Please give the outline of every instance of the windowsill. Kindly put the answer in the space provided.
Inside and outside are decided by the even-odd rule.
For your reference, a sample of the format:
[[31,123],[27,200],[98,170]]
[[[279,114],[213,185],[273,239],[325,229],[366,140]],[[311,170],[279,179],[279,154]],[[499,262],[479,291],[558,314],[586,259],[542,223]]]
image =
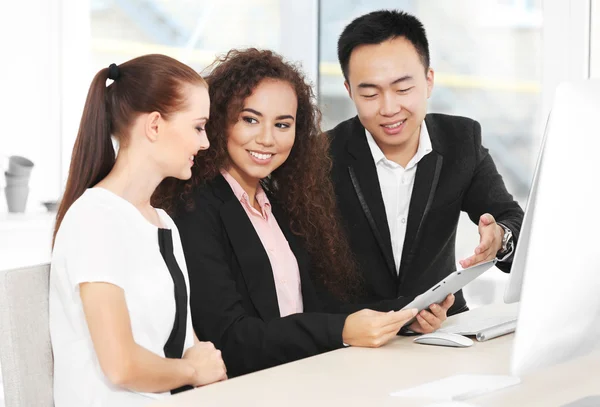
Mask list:
[[56,214],[55,212],[41,211],[32,211],[21,213],[12,213],[4,212],[0,213],[0,233],[7,231],[13,231],[17,229],[29,228],[42,228],[47,227],[48,224],[53,224]]
[[51,257],[51,242],[56,213],[46,211],[44,207],[39,210],[33,210],[23,213],[9,213],[5,211],[0,212],[0,269],[8,269],[27,266],[49,262]]

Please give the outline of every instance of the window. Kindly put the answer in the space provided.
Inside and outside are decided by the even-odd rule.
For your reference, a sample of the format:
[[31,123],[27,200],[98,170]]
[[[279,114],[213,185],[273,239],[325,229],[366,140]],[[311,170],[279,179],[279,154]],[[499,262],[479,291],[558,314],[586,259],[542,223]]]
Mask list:
[[[6,118],[0,137],[0,166],[5,165],[3,157],[17,153],[32,159],[36,165],[32,174],[28,211],[45,210],[38,202],[59,198],[64,186],[82,109],[90,82],[95,72],[113,62],[119,63],[144,53],[157,52],[169,54],[201,70],[217,56],[234,47],[258,46],[275,50],[292,60],[301,62],[304,70],[317,85],[325,130],[354,115],[355,110],[345,91],[336,53],[336,41],[344,26],[357,16],[380,8],[400,8],[416,15],[424,22],[429,34],[433,66],[436,71],[436,84],[429,107],[431,111],[470,116],[482,124],[485,145],[489,147],[509,189],[521,204],[525,205],[540,140],[543,120],[558,82],[565,79],[581,79],[583,73],[600,78],[600,0],[562,2],[534,0],[245,0],[29,0],[8,2],[3,9],[9,17],[0,27],[3,49],[9,63],[0,65]],[[457,253],[460,258],[470,253],[477,241],[476,227],[463,218],[459,227]],[[6,212],[6,200],[0,195],[0,212]],[[584,39],[590,39],[588,22],[592,31],[590,45]],[[594,13],[588,15],[591,2]]]
[[67,67],[76,65],[79,69],[69,73],[70,81],[65,86],[63,108],[63,166],[62,179],[64,184],[68,173],[68,165],[87,91],[92,78],[97,71],[114,63],[119,64],[137,56],[152,53],[166,54],[180,60],[201,71],[214,60],[216,56],[225,53],[231,48],[258,47],[279,50],[281,33],[281,12],[285,5],[283,0],[223,0],[216,2],[209,0],[89,0],[88,6],[83,1],[75,7],[69,6],[70,35],[65,35],[68,61]]
[[279,46],[280,20],[280,0],[223,0],[216,2],[209,0],[183,0],[177,1],[155,0],[92,0],[91,23],[93,70],[101,69],[113,62],[119,63],[140,55],[154,52],[167,54],[188,63],[200,71],[213,61],[216,55],[223,53],[232,48],[241,48],[253,46],[278,50]]

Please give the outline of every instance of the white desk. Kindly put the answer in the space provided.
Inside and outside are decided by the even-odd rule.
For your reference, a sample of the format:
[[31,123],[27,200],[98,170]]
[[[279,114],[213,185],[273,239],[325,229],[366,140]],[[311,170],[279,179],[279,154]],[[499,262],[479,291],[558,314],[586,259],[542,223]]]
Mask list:
[[[380,349],[352,348],[342,349],[193,390],[151,405],[154,407],[240,406],[253,405],[264,407],[323,406],[365,407],[378,406],[426,406],[434,402],[430,400],[410,400],[388,396],[391,392],[461,373],[486,374],[509,374],[511,344],[514,336],[508,335],[485,342],[477,342],[470,348],[449,348],[414,344],[411,337],[398,338]],[[589,395],[600,394],[600,350],[591,355],[566,364],[560,365],[523,377],[520,385],[465,401],[474,406],[489,407],[512,406],[559,406]]]

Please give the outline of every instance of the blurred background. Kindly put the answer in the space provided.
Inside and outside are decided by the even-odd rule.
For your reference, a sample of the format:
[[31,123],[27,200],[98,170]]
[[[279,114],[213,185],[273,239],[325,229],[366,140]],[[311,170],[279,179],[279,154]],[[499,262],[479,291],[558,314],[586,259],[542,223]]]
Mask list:
[[[5,268],[48,260],[54,214],[41,204],[59,199],[67,177],[71,152],[89,83],[99,69],[148,53],[163,53],[179,59],[202,71],[219,55],[233,48],[255,47],[272,49],[301,64],[314,86],[323,112],[323,128],[328,129],[356,113],[346,93],[336,55],[337,39],[345,25],[359,15],[382,8],[397,8],[412,13],[422,20],[428,32],[435,85],[428,111],[468,116],[482,124],[484,145],[488,147],[511,193],[525,207],[545,120],[555,87],[560,81],[600,75],[599,0],[192,0],[21,0],[17,2],[3,2],[3,23],[0,28],[3,57],[0,66],[3,124],[0,134],[0,165],[5,169],[8,156],[21,155],[33,161],[26,211],[22,214],[8,213],[5,197],[0,195],[0,267]],[[467,295],[472,305],[500,301],[507,277],[496,270],[468,286]],[[460,222],[456,257],[463,258],[471,254],[478,242],[477,228],[465,216]]]

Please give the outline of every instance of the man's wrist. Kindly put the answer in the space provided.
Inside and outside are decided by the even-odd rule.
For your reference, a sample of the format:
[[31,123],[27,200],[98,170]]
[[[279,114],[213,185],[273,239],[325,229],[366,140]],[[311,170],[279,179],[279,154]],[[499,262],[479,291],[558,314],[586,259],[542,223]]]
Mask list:
[[502,229],[502,237],[501,241],[502,241],[500,250],[496,253],[496,259],[501,262],[507,260],[513,253],[514,249],[514,245],[513,241],[512,232],[507,226],[497,221],[497,225]]
[[497,253],[502,253],[505,251],[504,240],[506,233],[505,229],[502,224],[498,223],[497,222],[497,226],[499,229],[501,234],[500,237],[500,245],[497,251]]

